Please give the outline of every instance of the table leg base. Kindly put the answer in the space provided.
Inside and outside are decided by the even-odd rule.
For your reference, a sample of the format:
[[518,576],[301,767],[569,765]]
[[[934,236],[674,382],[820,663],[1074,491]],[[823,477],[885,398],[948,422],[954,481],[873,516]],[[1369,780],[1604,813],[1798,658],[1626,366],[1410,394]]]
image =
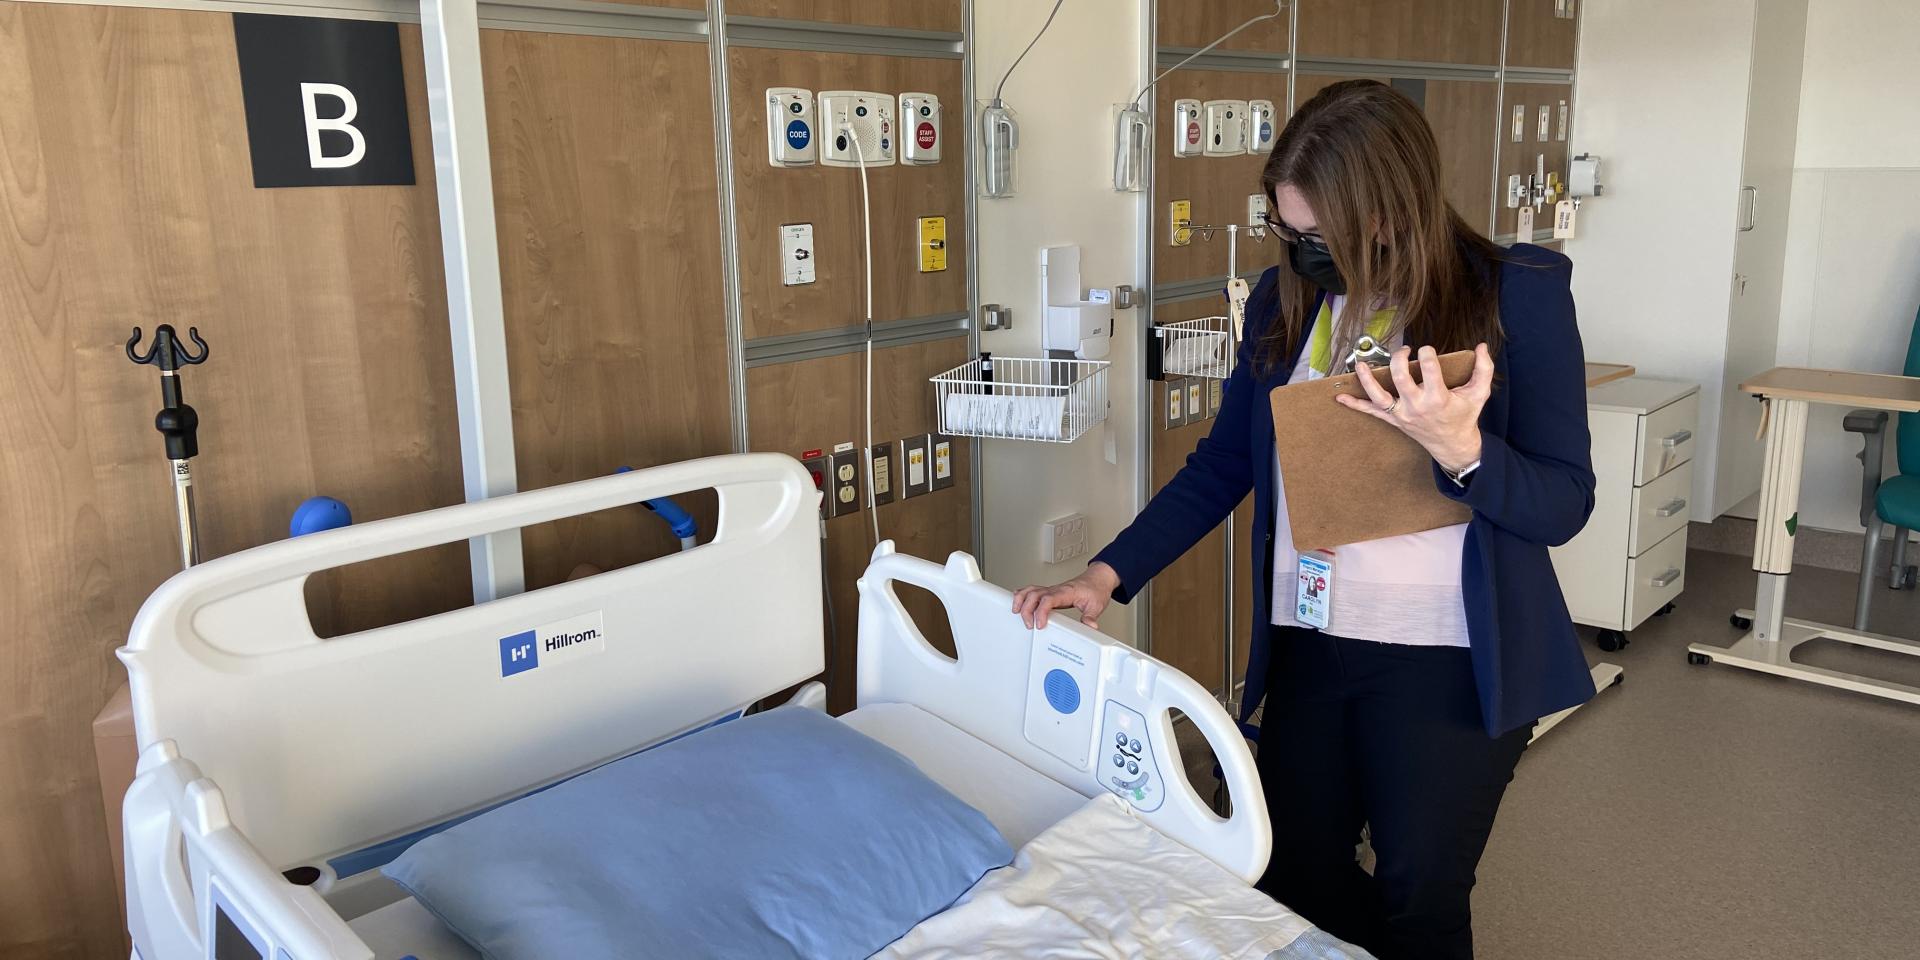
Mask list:
[[[1697,662],[1708,661],[1920,705],[1920,688],[1864,676],[1797,663],[1792,660],[1793,649],[1812,640],[1824,639],[1901,654],[1920,657],[1920,642],[1884,635],[1856,631],[1839,626],[1791,618],[1782,620],[1779,641],[1765,641],[1750,631],[1728,648],[1693,642],[1688,647],[1689,657]],[[1753,611],[1740,610],[1734,616],[1752,620]]]

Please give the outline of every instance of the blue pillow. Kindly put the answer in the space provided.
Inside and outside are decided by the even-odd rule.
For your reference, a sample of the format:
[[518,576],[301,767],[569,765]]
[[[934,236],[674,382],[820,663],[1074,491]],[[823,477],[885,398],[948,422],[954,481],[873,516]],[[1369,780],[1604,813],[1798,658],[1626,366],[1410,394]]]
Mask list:
[[988,819],[918,771],[905,757],[825,715],[800,707],[785,707],[739,719],[617,761],[423,839],[382,870],[485,956],[497,960],[628,958],[865,958],[952,903],[989,870],[1009,863],[1013,853]]

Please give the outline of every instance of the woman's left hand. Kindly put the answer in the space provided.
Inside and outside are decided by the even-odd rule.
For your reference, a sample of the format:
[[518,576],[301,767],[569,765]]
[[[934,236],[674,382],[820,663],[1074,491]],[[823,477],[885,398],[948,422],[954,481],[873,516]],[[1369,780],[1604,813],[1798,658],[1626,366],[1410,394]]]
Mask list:
[[1457,472],[1481,460],[1482,442],[1479,419],[1491,392],[1494,364],[1486,344],[1477,346],[1471,379],[1456,389],[1445,387],[1437,352],[1431,346],[1419,349],[1421,382],[1415,384],[1410,369],[1412,350],[1403,346],[1391,358],[1389,371],[1398,393],[1397,400],[1379,383],[1371,367],[1361,363],[1355,373],[1368,398],[1364,400],[1342,394],[1336,398],[1339,403],[1392,424],[1421,445],[1445,471]]

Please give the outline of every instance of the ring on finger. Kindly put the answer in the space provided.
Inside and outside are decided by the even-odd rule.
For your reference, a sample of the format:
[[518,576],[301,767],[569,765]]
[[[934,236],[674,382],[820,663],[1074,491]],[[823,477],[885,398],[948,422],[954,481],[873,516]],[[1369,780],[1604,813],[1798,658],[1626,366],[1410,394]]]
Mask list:
[[1383,413],[1389,415],[1393,414],[1397,408],[1400,399],[1396,397],[1384,408]]

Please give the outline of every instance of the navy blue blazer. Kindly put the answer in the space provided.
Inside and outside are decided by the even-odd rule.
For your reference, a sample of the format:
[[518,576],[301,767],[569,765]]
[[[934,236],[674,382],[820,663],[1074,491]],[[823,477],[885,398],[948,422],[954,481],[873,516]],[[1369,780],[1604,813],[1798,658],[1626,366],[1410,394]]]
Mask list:
[[[1587,700],[1596,693],[1547,550],[1576,536],[1593,510],[1595,483],[1591,462],[1583,352],[1570,290],[1571,263],[1565,256],[1530,244],[1519,244],[1499,266],[1499,311],[1506,344],[1496,355],[1497,380],[1481,419],[1482,461],[1463,489],[1433,467],[1437,490],[1472,509],[1462,557],[1462,583],[1471,654],[1485,729],[1493,737]],[[1177,475],[1155,495],[1136,520],[1094,559],[1112,566],[1122,583],[1114,598],[1124,604],[1148,581],[1223,521],[1251,490],[1254,496],[1252,559],[1253,626],[1241,719],[1245,721],[1265,693],[1270,615],[1275,443],[1268,394],[1290,377],[1302,345],[1269,376],[1255,368],[1254,347],[1278,317],[1277,266],[1265,273],[1248,301],[1246,333],[1215,424]]]

